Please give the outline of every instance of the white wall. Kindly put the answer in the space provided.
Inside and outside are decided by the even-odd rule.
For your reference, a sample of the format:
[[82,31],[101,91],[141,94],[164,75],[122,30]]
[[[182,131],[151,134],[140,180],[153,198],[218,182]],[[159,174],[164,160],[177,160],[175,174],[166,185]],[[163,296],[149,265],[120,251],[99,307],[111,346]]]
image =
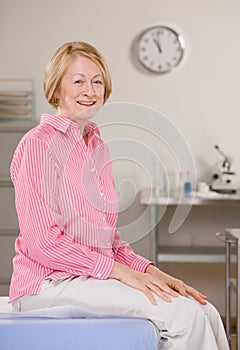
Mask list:
[[[233,156],[239,169],[239,139],[238,135],[239,111],[238,92],[239,88],[240,54],[239,42],[240,25],[239,18],[240,4],[238,0],[207,0],[199,1],[151,0],[147,2],[136,0],[121,2],[113,0],[91,1],[70,0],[66,3],[55,0],[48,1],[10,0],[1,4],[0,18],[1,42],[1,57],[0,78],[34,78],[36,82],[37,114],[49,110],[42,92],[43,71],[47,62],[57,47],[65,41],[84,40],[96,45],[105,56],[110,66],[114,83],[114,90],[111,101],[123,101],[140,103],[157,109],[177,124],[190,144],[196,161],[199,178],[203,178],[207,168],[220,159],[212,146],[217,143],[229,154]],[[132,46],[139,33],[149,26],[162,23],[171,25],[182,33],[187,43],[185,60],[175,72],[161,76],[150,75],[137,68],[133,63]]]
[[[9,0],[1,3],[0,16],[0,44],[1,50],[0,63],[0,78],[34,78],[36,86],[36,111],[38,119],[41,112],[52,111],[46,102],[42,90],[42,84],[45,65],[54,52],[63,42],[77,40],[88,41],[97,47],[106,57],[112,74],[114,86],[111,102],[131,102],[154,108],[168,117],[181,131],[189,144],[195,160],[198,179],[203,180],[207,179],[209,168],[220,159],[213,146],[218,143],[226,153],[234,157],[237,170],[240,171],[239,140],[239,104],[240,48],[239,44],[240,24],[239,18],[240,4],[239,0],[206,0],[198,1],[152,0],[146,1],[136,0],[122,1],[110,0],[92,1],[70,0],[66,1],[50,0]],[[167,24],[181,32],[186,42],[186,53],[183,61],[179,67],[171,73],[163,75],[152,75],[141,69],[134,55],[134,48],[137,36],[148,27],[158,24]],[[206,236],[205,244],[208,244],[208,234],[212,235],[218,227],[209,215],[197,231],[205,232]],[[136,245],[136,249],[145,255],[149,256],[148,237]],[[223,313],[222,303],[223,291],[218,299],[209,284],[206,288],[214,299]],[[132,170],[132,176],[139,190],[145,182],[138,179],[137,171]],[[239,225],[238,219],[231,216],[226,218],[226,224]],[[192,223],[190,228],[187,224],[182,228],[191,235],[196,226]],[[221,270],[220,279],[224,277],[222,267],[215,266],[213,272]],[[119,180],[124,175],[124,165],[118,173]],[[115,130],[116,136],[122,136],[122,128]],[[136,210],[141,210],[139,205],[135,203]],[[110,134],[106,132],[106,138],[111,138]],[[124,214],[121,220],[125,221]]]

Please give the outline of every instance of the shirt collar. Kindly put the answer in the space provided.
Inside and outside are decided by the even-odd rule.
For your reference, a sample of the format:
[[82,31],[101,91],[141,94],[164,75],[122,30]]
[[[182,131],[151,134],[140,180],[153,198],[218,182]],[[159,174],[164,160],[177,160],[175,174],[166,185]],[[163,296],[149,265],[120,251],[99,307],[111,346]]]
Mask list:
[[[79,126],[74,122],[69,119],[59,116],[51,114],[42,114],[40,123],[42,124],[46,124],[50,125],[55,128],[55,129],[64,133],[66,133],[69,128],[74,128],[79,130]],[[99,136],[100,136],[100,131],[96,124],[93,122],[89,121],[86,123],[85,130],[86,134],[94,133]]]

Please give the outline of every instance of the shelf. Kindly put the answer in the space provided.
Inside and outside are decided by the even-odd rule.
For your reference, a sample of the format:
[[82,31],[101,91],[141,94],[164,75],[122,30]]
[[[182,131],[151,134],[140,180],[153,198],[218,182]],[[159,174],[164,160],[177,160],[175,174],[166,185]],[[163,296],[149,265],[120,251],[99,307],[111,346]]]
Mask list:
[[15,132],[24,133],[31,129],[36,125],[35,114],[35,108],[34,85],[34,80],[30,79],[0,79],[0,132],[9,133]]
[[6,237],[13,236],[17,237],[19,233],[19,229],[17,228],[15,229],[0,229],[0,237]]
[[3,187],[13,187],[13,184],[10,178],[0,178],[0,188]]
[[0,121],[23,121],[25,120],[32,121],[34,116],[34,81],[31,79],[0,79]]
[[1,278],[0,276],[0,284],[4,284],[9,285],[11,280],[11,278]]
[[[183,247],[169,246],[160,246],[157,257],[159,263],[173,262],[184,263],[192,262],[193,263],[225,263],[225,248],[219,247],[195,247],[197,246],[192,247],[190,246],[186,247],[182,246]],[[234,263],[234,259],[233,260]]]
[[141,196],[140,203],[144,205],[167,206],[179,206],[177,205],[185,206],[215,206],[213,205],[220,206],[240,206],[240,194],[239,190],[236,194],[220,194],[216,192],[212,191],[205,193],[193,192],[186,196],[183,195],[182,197],[178,196],[159,196],[155,195],[153,190],[146,189],[141,191]]

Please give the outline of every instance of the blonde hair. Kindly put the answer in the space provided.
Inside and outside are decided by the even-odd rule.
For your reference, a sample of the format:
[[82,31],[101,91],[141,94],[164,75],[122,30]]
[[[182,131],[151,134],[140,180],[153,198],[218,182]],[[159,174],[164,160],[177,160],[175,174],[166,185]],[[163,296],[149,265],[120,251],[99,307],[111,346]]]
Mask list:
[[85,42],[68,42],[59,47],[47,65],[45,70],[44,89],[45,96],[49,103],[55,108],[57,107],[58,99],[54,96],[61,83],[63,77],[66,71],[76,57],[78,55],[86,57],[90,59],[97,65],[101,72],[103,77],[105,90],[104,97],[104,104],[112,92],[112,85],[111,76],[105,60],[101,54],[96,48],[89,44]]

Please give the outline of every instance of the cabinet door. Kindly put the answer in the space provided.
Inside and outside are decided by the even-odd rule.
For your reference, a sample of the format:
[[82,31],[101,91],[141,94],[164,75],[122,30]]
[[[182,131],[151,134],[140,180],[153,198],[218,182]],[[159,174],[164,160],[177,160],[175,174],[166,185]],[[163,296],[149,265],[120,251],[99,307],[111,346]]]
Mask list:
[[[0,132],[0,208],[1,208],[0,213],[0,295],[8,295],[9,285],[12,272],[12,260],[15,254],[14,247],[14,242],[18,234],[18,221],[15,206],[15,198],[14,189],[11,182],[10,175],[10,166],[13,155],[18,143],[24,134],[21,132]],[[1,131],[1,124],[0,126],[0,131]]]
[[18,229],[18,221],[16,212],[15,207],[15,201],[14,188],[12,187],[0,187],[0,200],[1,204],[0,217],[0,231],[3,230],[14,229]]
[[15,254],[14,246],[15,240],[17,236],[17,231],[7,230],[5,232],[1,230],[0,237],[0,247],[1,251],[0,258],[0,295],[8,295],[8,290],[12,272],[12,260]]
[[23,134],[14,132],[13,133],[7,132],[1,132],[0,135],[0,179],[6,179],[6,178],[10,180],[10,176],[9,172],[10,168],[10,164],[15,150],[20,139],[22,138]]

